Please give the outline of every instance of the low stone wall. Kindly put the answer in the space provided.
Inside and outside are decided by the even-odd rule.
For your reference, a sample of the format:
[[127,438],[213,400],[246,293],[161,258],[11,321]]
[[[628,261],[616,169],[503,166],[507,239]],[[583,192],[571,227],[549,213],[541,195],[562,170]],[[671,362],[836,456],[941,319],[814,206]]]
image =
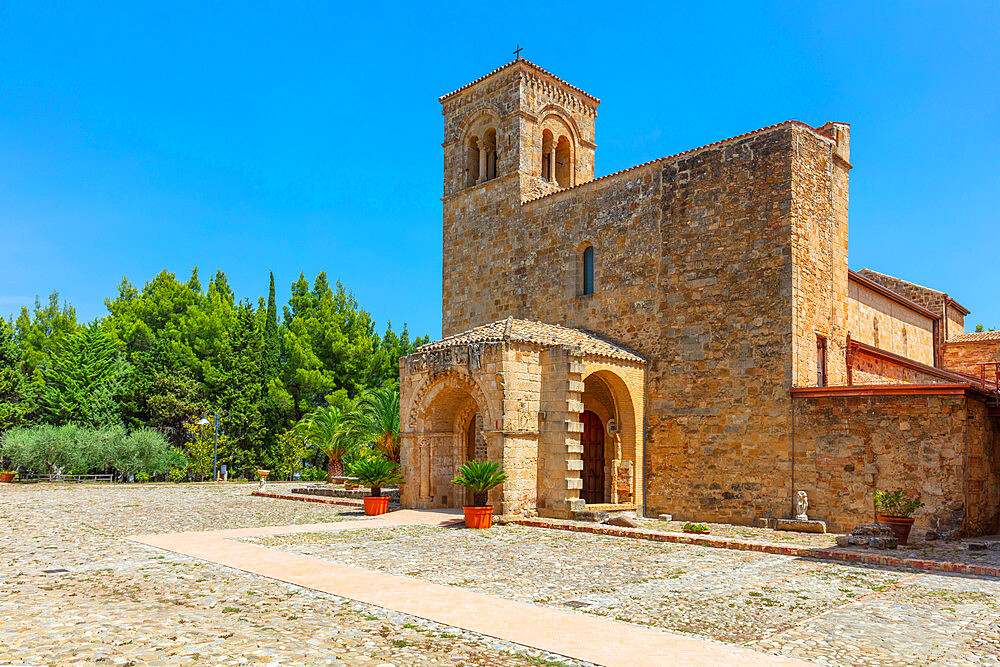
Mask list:
[[[314,485],[316,486],[296,487],[291,489],[292,494],[355,499],[361,499],[369,495],[369,490],[362,488],[352,490],[322,485]],[[398,488],[382,488],[382,495],[389,497],[391,502],[399,503],[400,492]]]
[[834,532],[843,532],[858,524],[874,521],[873,490],[904,488],[912,495],[919,495],[926,506],[915,513],[915,528],[979,535],[997,531],[1000,502],[1000,430],[997,419],[988,417],[986,407],[978,395],[956,388],[903,394],[898,386],[879,393],[851,393],[851,387],[838,394],[797,396],[794,402],[794,489],[808,492],[810,517],[825,520]]

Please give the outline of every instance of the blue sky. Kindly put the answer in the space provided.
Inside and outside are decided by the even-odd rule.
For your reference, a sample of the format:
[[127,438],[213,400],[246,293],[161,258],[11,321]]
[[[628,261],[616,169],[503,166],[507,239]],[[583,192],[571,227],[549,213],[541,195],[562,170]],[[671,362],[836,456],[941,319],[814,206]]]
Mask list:
[[204,277],[222,267],[239,296],[263,295],[273,269],[282,300],[300,271],[311,278],[321,270],[344,282],[380,322],[409,323],[412,334],[440,333],[442,116],[436,98],[508,61],[518,41],[524,56],[602,99],[597,124],[598,175],[792,118],[816,125],[832,120],[852,123],[850,265],[868,267],[946,291],[973,311],[970,322],[1000,327],[997,268],[1000,245],[1000,3],[984,3],[684,3],[546,3],[542,12],[538,3],[189,3],[58,4],[10,1],[0,8],[0,312],[6,315],[57,288],[85,320],[100,316],[123,274],[139,286],[164,267],[184,278],[195,264]]

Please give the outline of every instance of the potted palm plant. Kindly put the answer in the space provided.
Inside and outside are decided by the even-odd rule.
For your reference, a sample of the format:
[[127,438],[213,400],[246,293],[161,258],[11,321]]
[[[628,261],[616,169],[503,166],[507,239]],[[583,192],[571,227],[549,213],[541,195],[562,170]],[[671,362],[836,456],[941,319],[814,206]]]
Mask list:
[[459,474],[452,480],[452,484],[464,487],[473,493],[473,506],[463,506],[465,521],[467,528],[485,529],[492,526],[493,506],[487,505],[488,491],[506,482],[506,476],[497,462],[469,460],[458,470]]
[[897,489],[896,491],[888,492],[876,490],[874,495],[877,523],[886,525],[892,530],[900,545],[906,545],[911,528],[914,521],[912,515],[915,510],[924,506],[919,497],[910,499],[905,490]]
[[371,516],[380,515],[387,512],[389,498],[381,496],[381,487],[385,485],[402,483],[403,479],[397,464],[381,456],[374,456],[360,459],[354,462],[351,467],[352,474],[364,485],[370,487],[370,495],[363,498],[365,514]]

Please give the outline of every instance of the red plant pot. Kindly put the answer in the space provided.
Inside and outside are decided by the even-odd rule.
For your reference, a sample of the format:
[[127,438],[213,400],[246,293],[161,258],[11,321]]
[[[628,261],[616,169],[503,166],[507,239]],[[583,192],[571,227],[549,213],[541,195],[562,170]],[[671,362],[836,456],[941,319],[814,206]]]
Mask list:
[[883,524],[889,527],[893,532],[898,541],[899,545],[907,545],[908,538],[914,519],[911,517],[903,517],[889,516],[877,514],[876,516],[878,524]]
[[466,527],[472,529],[487,529],[491,527],[493,515],[493,506],[479,507],[463,506]]
[[363,498],[365,514],[371,516],[381,515],[386,513],[388,509],[388,496],[375,497],[367,496]]
[[683,529],[683,532],[688,534],[703,535],[709,535],[711,531],[700,531],[685,529]]
[[4,472],[0,474],[0,483],[12,483],[17,473],[12,472]]

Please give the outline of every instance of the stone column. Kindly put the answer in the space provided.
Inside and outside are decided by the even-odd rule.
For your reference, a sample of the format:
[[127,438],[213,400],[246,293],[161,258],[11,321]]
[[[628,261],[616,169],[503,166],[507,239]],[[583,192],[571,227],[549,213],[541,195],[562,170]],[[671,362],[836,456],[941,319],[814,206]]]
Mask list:
[[550,165],[549,181],[554,184],[558,185],[558,182],[556,178],[556,151],[557,141],[554,137],[550,149]]
[[487,161],[488,145],[486,141],[482,139],[478,141],[480,164],[480,172],[479,183],[484,183],[487,179]]

